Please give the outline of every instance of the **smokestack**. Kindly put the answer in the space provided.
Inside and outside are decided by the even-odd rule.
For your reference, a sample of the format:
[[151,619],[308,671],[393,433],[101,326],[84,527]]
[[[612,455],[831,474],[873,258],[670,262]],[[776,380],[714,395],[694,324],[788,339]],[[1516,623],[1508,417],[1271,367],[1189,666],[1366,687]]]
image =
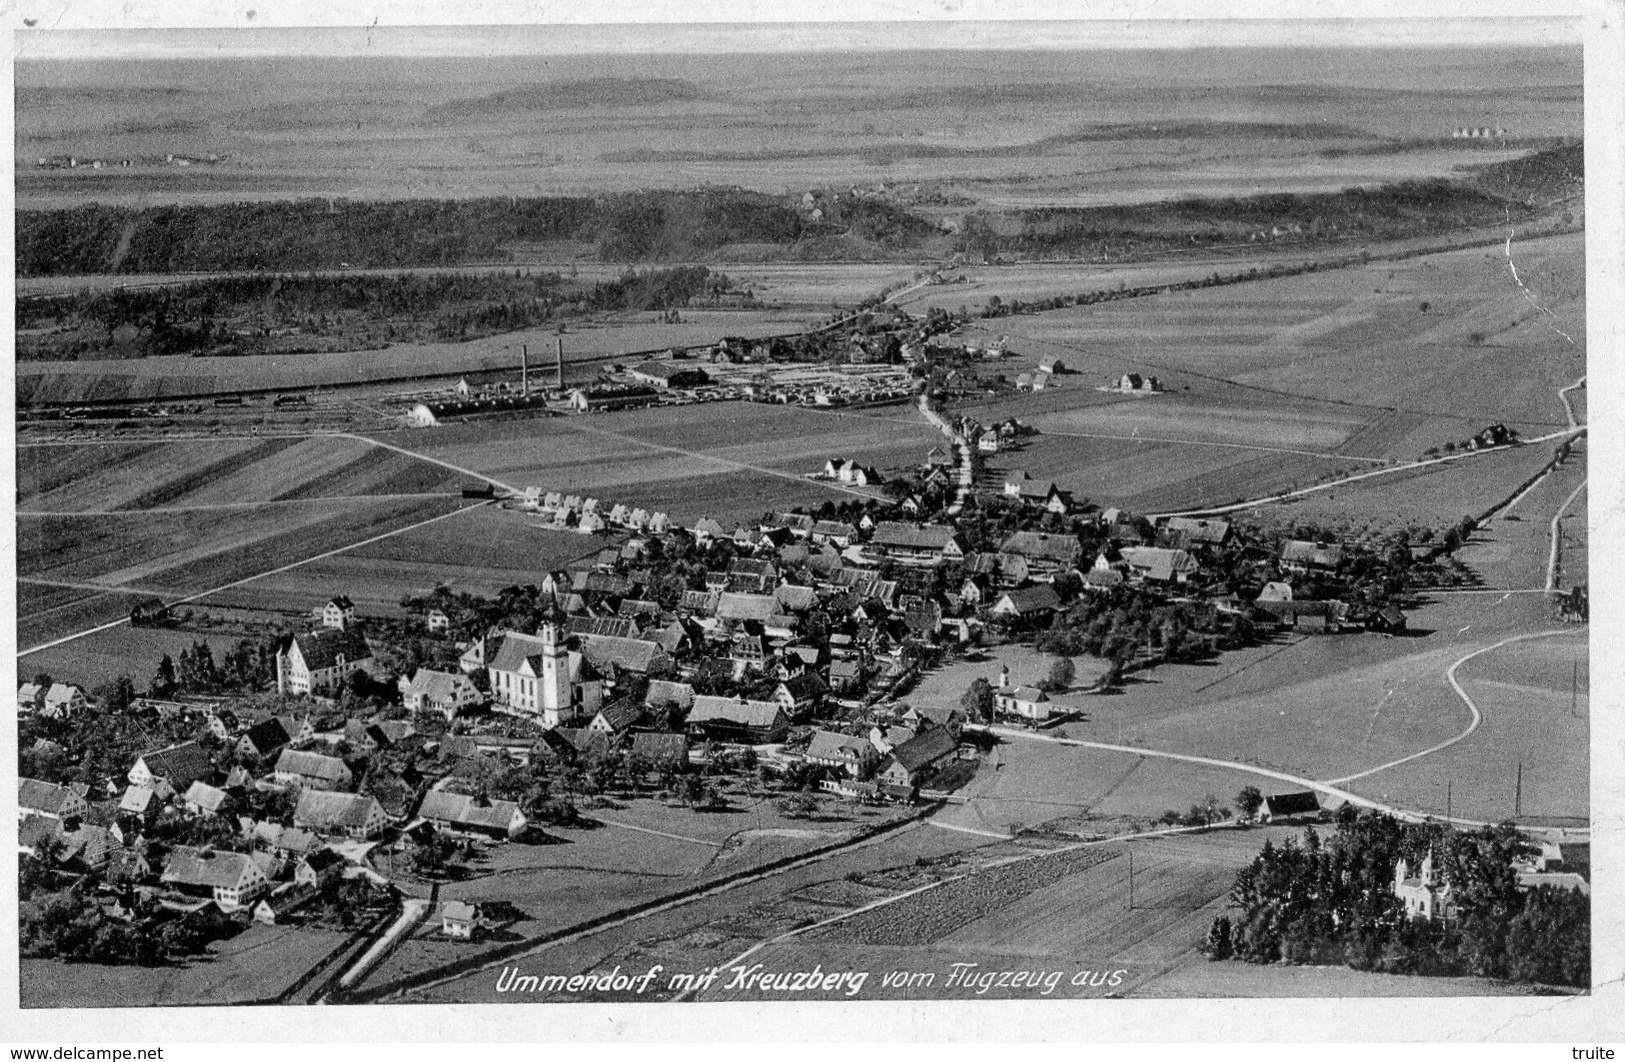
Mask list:
[[557,342],[556,379],[556,388],[561,391],[564,389],[564,357],[562,336],[558,336],[556,342]]
[[521,395],[528,398],[528,345],[522,345],[521,364]]

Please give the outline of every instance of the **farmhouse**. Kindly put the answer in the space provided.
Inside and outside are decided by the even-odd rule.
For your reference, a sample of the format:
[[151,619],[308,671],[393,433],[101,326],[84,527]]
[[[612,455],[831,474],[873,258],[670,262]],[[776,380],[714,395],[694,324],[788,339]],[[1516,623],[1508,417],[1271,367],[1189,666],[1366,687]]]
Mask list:
[[525,829],[529,822],[515,802],[503,800],[484,801],[474,796],[435,790],[426,795],[419,810],[419,818],[452,829],[502,838],[518,837]]
[[18,812],[24,816],[31,814],[62,820],[83,816],[88,807],[85,797],[87,791],[77,787],[69,787],[38,780],[18,777]]
[[954,528],[946,525],[914,525],[883,520],[875,528],[868,545],[870,550],[904,563],[919,563],[934,564],[939,562],[963,560],[964,552]]
[[904,723],[920,731],[934,727],[939,727],[946,730],[957,740],[960,736],[966,721],[966,713],[961,707],[950,705],[917,705],[909,708],[902,717]]
[[1196,546],[1222,546],[1229,538],[1231,527],[1230,522],[1220,519],[1202,519],[1183,517],[1169,517],[1159,528],[1158,545],[1179,549],[1186,549]]
[[235,750],[239,756],[263,759],[279,752],[293,740],[295,735],[289,732],[287,725],[280,718],[271,717],[249,728],[238,741],[235,746]]
[[37,711],[43,704],[44,700],[45,688],[35,683],[25,683],[20,686],[18,692],[18,707],[20,713],[27,714]]
[[371,652],[364,639],[352,631],[335,629],[324,629],[305,633],[284,636],[278,644],[276,656],[277,689],[279,693],[321,696],[336,692],[345,679],[371,662]]
[[762,744],[782,741],[788,732],[789,720],[782,707],[774,701],[759,701],[719,696],[697,695],[687,718],[687,725],[691,733],[713,740]]
[[1343,550],[1341,546],[1324,546],[1311,542],[1299,540],[1288,540],[1281,545],[1280,564],[1283,570],[1296,573],[1305,573],[1312,570],[1325,571],[1334,571],[1342,564]]
[[1000,543],[999,550],[1002,562],[1007,556],[1020,556],[1026,563],[1028,578],[1050,581],[1055,575],[1077,566],[1083,548],[1077,537],[1028,531],[1017,531],[1008,536]]
[[993,615],[1025,619],[1058,611],[1062,606],[1061,600],[1049,583],[1040,583],[1035,585],[1009,591],[1000,596],[990,610]]
[[271,774],[277,784],[322,790],[336,790],[348,788],[353,779],[352,772],[342,759],[313,752],[283,749]]
[[1197,563],[1186,551],[1153,547],[1132,546],[1121,549],[1122,560],[1128,565],[1131,578],[1166,583],[1185,583],[1198,569]]
[[77,686],[54,682],[44,696],[39,714],[47,718],[64,719],[71,718],[86,708],[87,702],[85,695]]
[[463,709],[479,703],[482,696],[466,674],[419,668],[409,680],[404,678],[399,681],[404,706],[411,711],[435,711],[452,720]]
[[1321,809],[1317,795],[1312,790],[1266,796],[1259,814],[1260,821],[1268,823],[1311,821],[1318,818]]
[[236,852],[222,852],[207,848],[178,846],[170,853],[159,881],[186,894],[209,897],[224,911],[234,911],[252,905],[253,901],[269,888],[269,878],[254,857]]
[[132,785],[156,790],[165,787],[169,790],[166,796],[185,791],[194,782],[214,775],[214,766],[208,755],[195,741],[186,742],[140,756],[126,775]]
[[934,772],[938,765],[955,754],[958,742],[946,729],[931,729],[895,746],[889,755],[880,765],[876,776],[877,780],[896,787],[912,789]]
[[294,822],[297,827],[319,834],[340,834],[355,839],[370,839],[379,835],[388,823],[388,817],[383,807],[374,797],[367,795],[306,789],[300,793],[294,816]]
[[192,783],[181,800],[187,812],[192,815],[212,817],[221,813],[228,799],[228,794],[223,790],[199,781]]
[[805,752],[805,760],[809,763],[841,769],[855,777],[866,778],[879,758],[879,753],[871,741],[866,738],[841,734],[824,730],[817,730]]

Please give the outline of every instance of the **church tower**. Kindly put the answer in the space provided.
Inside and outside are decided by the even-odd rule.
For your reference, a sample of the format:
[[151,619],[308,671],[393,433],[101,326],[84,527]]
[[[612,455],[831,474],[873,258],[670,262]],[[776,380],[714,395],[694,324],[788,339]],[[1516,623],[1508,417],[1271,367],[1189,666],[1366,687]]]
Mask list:
[[569,670],[568,651],[560,644],[557,625],[549,622],[542,625],[539,632],[542,642],[540,687],[538,707],[546,724],[550,726],[559,725],[570,712],[572,705]]

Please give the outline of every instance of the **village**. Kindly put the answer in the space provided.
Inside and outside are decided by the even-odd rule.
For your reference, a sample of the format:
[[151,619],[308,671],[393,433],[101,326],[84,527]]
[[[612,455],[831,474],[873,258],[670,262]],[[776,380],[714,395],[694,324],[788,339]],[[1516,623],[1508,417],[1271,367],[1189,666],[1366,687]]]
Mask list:
[[[177,664],[165,656],[145,690],[128,679],[95,694],[42,674],[18,690],[24,738],[20,841],[44,873],[71,879],[92,917],[184,950],[253,922],[386,919],[401,864],[419,881],[441,878],[490,845],[547,845],[550,830],[580,822],[611,794],[706,814],[748,791],[773,798],[783,818],[818,817],[826,806],[927,807],[948,799],[978,774],[1002,727],[1045,728],[1089,714],[1089,698],[1148,668],[1290,636],[1404,632],[1403,604],[1419,587],[1456,577],[1445,544],[1385,553],[1326,541],[1256,538],[1221,518],[1146,519],[1090,503],[1019,470],[985,481],[972,510],[944,518],[956,497],[952,447],[935,447],[918,467],[886,473],[831,456],[822,476],[893,493],[729,526],[706,517],[683,529],[664,515],[531,489],[502,505],[583,532],[617,529],[625,540],[492,601],[444,589],[402,602],[408,619],[363,616],[342,592],[315,606],[303,629],[283,631],[216,664],[203,644]],[[983,662],[957,702],[909,698],[921,676],[952,662]],[[962,419],[954,430],[977,440],[975,462],[1018,442],[1019,425],[987,430]],[[443,932],[459,939],[475,936],[479,903],[443,903]],[[1261,805],[1264,818],[1318,811],[1313,792],[1278,792]],[[181,615],[156,600],[136,607],[132,624],[186,627]],[[1030,647],[1014,671],[1006,647]]]

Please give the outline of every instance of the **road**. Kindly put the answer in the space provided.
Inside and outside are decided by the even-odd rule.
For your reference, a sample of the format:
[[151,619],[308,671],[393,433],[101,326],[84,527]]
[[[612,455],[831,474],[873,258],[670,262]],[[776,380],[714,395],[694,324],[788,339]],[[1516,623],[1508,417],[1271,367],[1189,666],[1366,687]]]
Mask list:
[[951,446],[959,455],[958,481],[955,498],[945,512],[950,518],[959,514],[974,483],[974,466],[969,442],[957,433],[945,419],[930,407],[928,397],[922,393],[918,400],[918,409],[948,440]]
[[1558,508],[1551,521],[1549,529],[1550,549],[1546,572],[1545,591],[1549,593],[1557,591],[1558,569],[1562,536],[1560,523],[1569,507],[1587,487],[1588,479],[1582,479],[1581,483],[1568,496]]

